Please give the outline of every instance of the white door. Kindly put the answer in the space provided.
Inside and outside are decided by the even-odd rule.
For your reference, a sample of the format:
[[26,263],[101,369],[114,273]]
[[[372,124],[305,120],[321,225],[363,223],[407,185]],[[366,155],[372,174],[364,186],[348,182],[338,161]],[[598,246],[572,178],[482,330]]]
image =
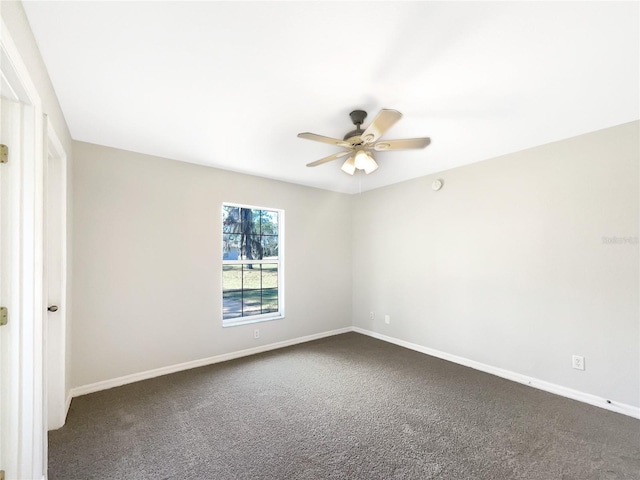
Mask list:
[[27,479],[41,479],[46,477],[46,431],[44,407],[45,388],[43,334],[44,309],[43,289],[43,204],[44,133],[41,100],[21,56],[4,23],[4,19],[0,14],[0,143],[8,146],[8,162],[0,165],[0,304],[8,308],[8,323],[0,329],[0,470],[4,470],[6,480]]
[[[17,478],[19,468],[18,461],[19,431],[20,427],[17,413],[19,408],[20,350],[20,333],[19,329],[20,307],[16,282],[18,265],[16,265],[17,253],[20,247],[19,220],[16,206],[19,202],[19,183],[16,178],[19,173],[16,163],[10,161],[0,165],[0,305],[7,309],[7,324],[0,327],[0,469],[5,470],[7,479]],[[1,119],[0,124],[0,143],[7,146],[10,160],[20,155],[21,144],[22,104],[0,96]]]
[[66,403],[66,306],[65,302],[66,282],[65,268],[66,262],[66,155],[56,147],[57,141],[49,130],[49,151],[45,166],[45,249],[44,270],[45,276],[43,284],[45,290],[44,297],[48,309],[45,319],[46,359],[47,397],[47,424],[48,430],[58,429],[64,425],[67,410]]

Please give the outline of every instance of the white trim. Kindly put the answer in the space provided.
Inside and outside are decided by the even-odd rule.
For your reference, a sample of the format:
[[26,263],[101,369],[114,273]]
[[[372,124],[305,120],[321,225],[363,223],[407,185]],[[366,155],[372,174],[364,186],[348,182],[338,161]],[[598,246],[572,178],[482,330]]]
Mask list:
[[246,318],[247,320],[223,323],[222,327],[225,328],[256,323],[260,323],[275,320],[285,319],[284,315],[279,314],[274,316],[268,316],[271,314],[264,314],[262,315],[257,315],[245,317],[238,317],[241,318]]
[[282,348],[323,338],[350,332],[352,331],[351,326],[339,329],[305,336],[248,349],[214,356],[202,359],[169,366],[94,383],[74,388],[71,391],[71,396],[75,397],[108,389],[177,372],[222,362]]
[[20,101],[25,103],[32,104],[41,110],[41,102],[36,88],[13,40],[5,23],[4,18],[0,18],[0,42],[2,49],[2,73],[7,82],[7,86],[11,87],[12,94]]
[[[47,152],[48,154],[57,158],[64,159],[65,163],[65,174],[66,172],[67,154],[57,134],[54,129],[50,120],[49,116],[46,116],[47,122]],[[66,176],[64,176],[65,185],[66,187]],[[66,211],[65,216],[66,218]]]
[[67,394],[65,408],[65,418],[67,417],[70,407],[73,397],[72,392],[70,389],[69,392]]
[[406,348],[471,368],[551,393],[575,400],[608,410],[640,419],[640,407],[611,401],[607,399],[559,385],[482,363],[462,357],[437,350],[357,327],[352,327],[353,332],[362,334]]
[[[227,202],[222,201],[220,223],[223,227],[221,235],[221,292],[221,310],[220,315],[223,327],[231,327],[248,324],[285,318],[285,290],[284,286],[285,264],[284,258],[285,256],[285,210],[281,208],[253,206],[243,204]],[[277,312],[271,312],[263,314],[236,317],[228,319],[224,319],[224,265],[244,265],[246,264],[276,264],[278,273],[278,308]],[[224,211],[225,207],[266,211],[277,212],[278,216],[278,257],[274,259],[270,257],[257,260],[224,260]]]

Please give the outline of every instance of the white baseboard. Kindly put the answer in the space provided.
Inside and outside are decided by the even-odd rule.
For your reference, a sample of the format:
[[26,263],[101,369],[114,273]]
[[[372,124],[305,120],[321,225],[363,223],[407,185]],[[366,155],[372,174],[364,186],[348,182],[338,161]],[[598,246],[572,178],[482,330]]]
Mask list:
[[71,391],[69,391],[66,396],[65,403],[64,415],[62,419],[62,423],[60,425],[48,426],[47,430],[49,431],[53,431],[63,427],[66,422],[68,415],[69,410],[72,399],[72,395]]
[[169,366],[98,382],[73,388],[68,398],[67,412],[70,404],[71,397],[75,397],[120,386],[177,372],[239,358],[286,347],[352,331],[351,326],[339,329],[315,334],[243,350]]
[[339,329],[315,334],[257,347],[160,368],[73,388],[68,395],[66,408],[68,413],[72,397],[83,395],[164,375],[252,355],[348,332],[354,332],[362,334],[406,348],[449,361],[541,390],[629,416],[640,419],[640,408],[614,401],[510,371],[444,352],[357,327],[346,327]]
[[70,390],[67,395],[65,409],[65,422],[69,411],[71,402],[73,397],[72,391]]
[[640,408],[630,405],[612,401],[607,399],[548,382],[500,368],[488,365],[462,357],[440,351],[357,327],[353,327],[352,331],[410,349],[484,372],[551,393],[579,401],[611,411],[619,413],[640,419]]

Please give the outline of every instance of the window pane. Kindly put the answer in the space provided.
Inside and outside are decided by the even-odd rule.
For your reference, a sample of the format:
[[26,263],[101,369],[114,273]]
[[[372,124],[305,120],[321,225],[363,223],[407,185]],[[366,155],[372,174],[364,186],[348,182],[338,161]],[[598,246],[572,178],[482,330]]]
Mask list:
[[223,265],[223,319],[228,319],[242,316],[242,265]]
[[278,235],[278,212],[267,210],[262,210],[261,213],[261,228],[260,233],[263,235]]
[[268,235],[261,237],[263,259],[278,259],[278,235]]
[[277,288],[278,284],[278,265],[275,263],[266,263],[262,265],[262,288]]
[[243,265],[243,288],[242,311],[243,316],[252,315],[257,315],[261,313],[262,294],[261,293],[261,266],[259,265]]
[[241,249],[241,259],[246,260],[258,260],[262,259],[263,255],[263,248],[260,239],[260,235],[240,235]]
[[255,210],[247,208],[240,208],[241,224],[241,233],[248,235],[253,235],[251,234],[260,235],[260,210]]
[[241,235],[237,234],[223,234],[223,260],[239,260],[240,244]]
[[223,206],[223,233],[239,233],[241,229],[240,216],[240,208],[236,207],[228,206]]
[[262,313],[277,312],[278,310],[278,271],[277,264],[262,264]]

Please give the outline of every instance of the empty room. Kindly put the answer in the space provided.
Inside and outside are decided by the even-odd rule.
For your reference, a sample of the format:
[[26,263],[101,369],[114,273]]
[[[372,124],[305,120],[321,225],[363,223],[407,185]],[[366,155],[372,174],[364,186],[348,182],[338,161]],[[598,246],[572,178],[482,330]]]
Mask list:
[[4,1],[0,1],[1,138],[0,161],[0,478],[8,480],[165,479],[356,479],[603,480],[640,478],[640,1],[473,2],[199,1]]

